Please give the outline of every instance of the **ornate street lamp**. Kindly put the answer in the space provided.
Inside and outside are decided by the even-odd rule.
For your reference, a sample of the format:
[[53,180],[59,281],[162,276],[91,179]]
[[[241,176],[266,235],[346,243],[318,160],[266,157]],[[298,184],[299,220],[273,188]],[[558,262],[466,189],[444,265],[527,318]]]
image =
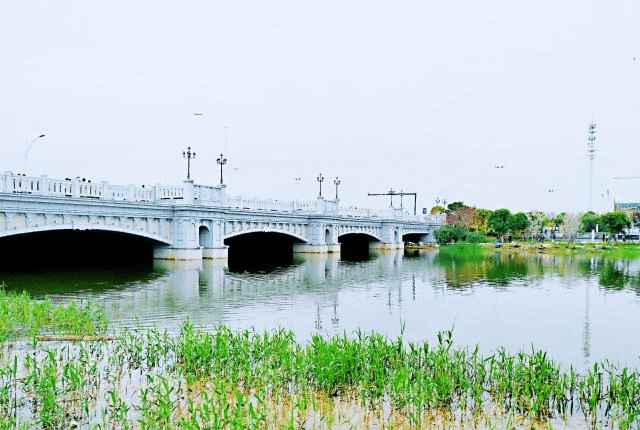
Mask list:
[[188,169],[187,178],[189,181],[190,177],[190,161],[196,157],[196,155],[195,150],[192,154],[190,147],[190,145],[187,150],[188,151],[183,151],[183,157],[187,159],[188,163]]
[[217,159],[217,164],[220,165],[220,185],[224,184],[223,183],[223,164],[224,166],[227,162],[227,159],[225,158],[224,157],[222,153],[221,153],[219,157]]
[[339,186],[341,182],[337,176],[333,182],[335,184],[336,188],[336,202],[338,199],[338,186]]
[[317,178],[317,182],[318,181],[320,185],[319,192],[319,197],[322,197],[322,183],[324,180],[325,179],[323,175],[320,173]]

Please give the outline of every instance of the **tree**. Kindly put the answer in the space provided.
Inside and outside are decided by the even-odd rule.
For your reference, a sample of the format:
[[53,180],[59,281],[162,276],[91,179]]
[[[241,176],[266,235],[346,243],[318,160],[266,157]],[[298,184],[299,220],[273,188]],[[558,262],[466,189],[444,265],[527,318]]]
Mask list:
[[511,214],[509,210],[505,208],[497,210],[490,214],[487,221],[490,229],[498,235],[501,236],[505,234],[509,231],[509,218]]
[[527,216],[529,223],[527,230],[531,239],[537,236],[542,230],[543,224],[544,226],[545,216],[542,212],[536,211],[532,211],[528,213],[527,212]]
[[582,231],[590,232],[595,230],[598,223],[598,216],[592,211],[588,211],[581,215],[580,219],[581,227]]
[[474,217],[471,225],[469,226],[471,230],[482,231],[486,235],[489,228],[488,225],[488,219],[492,212],[492,211],[485,209],[479,208],[474,211]]
[[558,229],[563,223],[564,222],[567,215],[565,212],[563,212],[553,217],[552,221],[554,228]]
[[569,247],[572,242],[577,239],[578,234],[583,230],[581,229],[582,225],[581,218],[575,215],[571,214],[566,214],[563,222],[560,226],[560,232],[562,236],[568,238],[568,242],[567,247]]
[[599,221],[603,225],[603,229],[614,235],[618,234],[622,232],[624,228],[630,228],[631,222],[628,216],[625,212],[619,211],[612,212],[606,213],[600,216]]
[[447,244],[453,241],[457,242],[464,240],[468,231],[467,229],[461,226],[453,225],[444,225],[433,231],[433,233],[438,244]]
[[437,214],[445,212],[445,208],[442,206],[437,205],[437,206],[432,207],[430,211],[430,214]]
[[460,201],[456,201],[451,203],[450,203],[447,208],[448,212],[454,212],[460,209],[469,207],[462,202]]
[[529,221],[526,215],[522,212],[518,212],[518,213],[510,215],[508,218],[508,224],[509,230],[515,234],[517,233],[521,238],[524,234],[524,231],[529,227]]

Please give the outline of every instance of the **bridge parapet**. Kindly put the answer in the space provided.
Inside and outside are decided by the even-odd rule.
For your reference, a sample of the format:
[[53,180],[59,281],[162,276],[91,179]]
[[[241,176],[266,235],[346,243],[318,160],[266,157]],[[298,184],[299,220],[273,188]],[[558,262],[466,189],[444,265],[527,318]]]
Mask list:
[[274,213],[313,214],[356,219],[379,220],[393,220],[424,223],[437,225],[445,222],[436,215],[412,215],[399,208],[375,209],[348,207],[341,207],[339,200],[326,200],[321,197],[314,200],[304,201],[285,201],[270,199],[247,198],[240,196],[227,196],[225,185],[196,185],[190,180],[185,180],[182,184],[167,186],[158,184],[153,186],[115,185],[106,182],[96,183],[78,177],[74,179],[53,179],[46,176],[27,176],[10,172],[0,173],[0,193],[13,193],[59,197],[102,200],[163,205],[195,205],[208,207],[238,209]]

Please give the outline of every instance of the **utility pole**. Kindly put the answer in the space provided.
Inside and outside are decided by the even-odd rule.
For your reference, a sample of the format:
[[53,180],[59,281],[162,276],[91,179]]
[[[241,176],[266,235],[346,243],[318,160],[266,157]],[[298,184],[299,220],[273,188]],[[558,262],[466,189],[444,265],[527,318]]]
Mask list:
[[590,161],[590,174],[589,197],[589,210],[592,210],[592,200],[593,178],[593,161],[595,157],[595,153],[596,127],[596,123],[592,121],[588,127],[588,157]]
[[389,195],[391,198],[390,204],[392,208],[393,206],[393,196],[398,194],[392,188],[386,193],[368,193],[368,196],[382,196]]
[[414,215],[416,215],[417,199],[417,193],[411,193],[400,191],[401,192],[396,192],[392,189],[391,189],[386,193],[368,193],[368,196],[378,196],[389,195],[391,198],[391,207],[393,207],[393,196],[395,195],[399,195],[401,199],[401,208],[402,206],[402,196],[407,195],[413,195],[414,197]]

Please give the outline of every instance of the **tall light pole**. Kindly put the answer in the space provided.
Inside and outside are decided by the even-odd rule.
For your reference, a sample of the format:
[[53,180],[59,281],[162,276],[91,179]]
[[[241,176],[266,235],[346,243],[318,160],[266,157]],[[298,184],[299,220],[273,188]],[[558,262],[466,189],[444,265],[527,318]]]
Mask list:
[[32,139],[24,153],[23,166],[23,173],[26,174],[27,160],[28,155],[30,150],[34,146],[37,141],[46,136],[45,134],[42,134]]
[[593,177],[593,161],[595,157],[595,153],[596,127],[596,123],[592,121],[588,127],[588,147],[587,151],[590,162],[590,175],[589,198],[589,210],[592,210],[592,199]]
[[341,182],[337,176],[333,182],[335,184],[336,188],[336,202],[338,199],[338,187],[341,183]]
[[325,179],[323,175],[320,173],[317,178],[316,178],[319,183],[319,196],[321,199],[322,195],[322,183],[324,180]]
[[220,164],[220,185],[223,185],[223,164],[224,166],[227,162],[227,159],[224,157],[222,153],[219,156],[216,161],[219,166]]
[[196,112],[194,112],[193,115],[205,118],[211,121],[218,126],[224,128],[224,155],[225,153],[228,157],[228,129],[227,125],[224,125],[220,123],[213,118],[209,116],[202,113]]
[[187,179],[190,180],[190,161],[196,157],[196,153],[194,151],[192,154],[190,147],[190,145],[187,150],[188,151],[183,151],[183,156],[186,160],[187,158],[188,166]]

